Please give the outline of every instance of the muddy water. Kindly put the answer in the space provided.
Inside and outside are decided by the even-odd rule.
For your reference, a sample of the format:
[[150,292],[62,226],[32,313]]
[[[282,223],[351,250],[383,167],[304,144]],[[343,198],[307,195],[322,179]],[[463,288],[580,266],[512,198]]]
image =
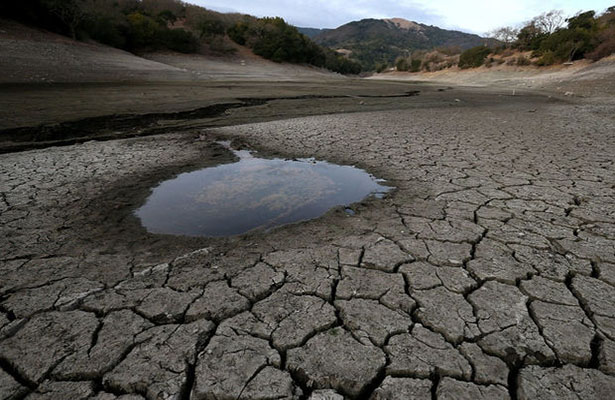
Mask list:
[[203,169],[182,174],[155,187],[144,205],[135,212],[144,226],[150,233],[214,237],[236,235],[259,229],[265,230],[278,226],[319,217],[335,206],[347,206],[371,195],[381,197],[391,189],[363,170],[350,166],[342,166],[311,159],[288,160],[259,158],[247,151],[234,151],[239,158],[238,162]]

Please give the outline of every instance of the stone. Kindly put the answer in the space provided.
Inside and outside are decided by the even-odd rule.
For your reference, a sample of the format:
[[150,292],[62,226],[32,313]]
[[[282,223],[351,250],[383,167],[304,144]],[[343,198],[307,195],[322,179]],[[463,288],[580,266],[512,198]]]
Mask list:
[[360,343],[344,330],[339,328],[335,328],[318,334],[308,341],[305,346],[287,352],[287,368],[307,383],[310,388],[321,389],[331,388],[354,397],[358,396],[367,385],[374,380],[385,364],[385,354],[378,348],[373,346]]

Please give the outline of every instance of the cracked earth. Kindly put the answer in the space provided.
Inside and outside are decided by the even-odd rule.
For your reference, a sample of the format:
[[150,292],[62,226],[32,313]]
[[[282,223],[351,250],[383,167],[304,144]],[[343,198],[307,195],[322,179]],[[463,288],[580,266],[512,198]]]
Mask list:
[[[611,106],[580,102],[554,102],[538,97],[505,97],[494,95],[479,108],[450,105],[421,109],[329,115],[141,138],[95,142],[1,155],[0,251],[0,399],[327,399],[607,399],[615,390],[615,127]],[[226,138],[267,155],[309,157],[362,167],[397,188],[383,200],[369,199],[352,206],[355,216],[336,208],[317,220],[227,239],[186,238],[147,234],[132,213],[155,183],[191,169],[233,161],[233,156],[214,142]]]

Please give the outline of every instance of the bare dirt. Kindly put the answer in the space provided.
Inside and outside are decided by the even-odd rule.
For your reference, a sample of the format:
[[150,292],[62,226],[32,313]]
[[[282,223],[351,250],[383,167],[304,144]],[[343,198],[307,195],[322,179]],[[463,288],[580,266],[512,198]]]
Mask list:
[[[584,98],[529,88],[511,93],[503,86],[467,87],[447,84],[348,79],[341,77],[235,81],[166,79],[166,71],[159,80],[112,81],[80,82],[26,84],[20,81],[0,85],[0,308],[0,399],[446,399],[605,399],[615,390],[615,111],[612,94]],[[353,205],[354,216],[338,208],[315,220],[247,235],[215,239],[149,234],[133,214],[157,183],[185,171],[234,161],[233,154],[215,142],[219,139],[256,150],[263,156],[308,157],[361,167],[397,188],[385,200],[369,199]],[[595,76],[584,85],[609,86]],[[165,61],[185,67],[185,57]]]
[[615,55],[596,62],[592,62],[588,60],[580,60],[570,64],[547,67],[523,66],[510,66],[504,65],[463,70],[458,68],[452,68],[434,72],[413,73],[399,72],[389,72],[375,75],[369,79],[436,83],[441,84],[449,83],[454,85],[488,87],[499,87],[512,93],[513,90],[526,89],[542,90],[542,92],[560,95],[578,96],[591,98],[610,97],[615,93]]

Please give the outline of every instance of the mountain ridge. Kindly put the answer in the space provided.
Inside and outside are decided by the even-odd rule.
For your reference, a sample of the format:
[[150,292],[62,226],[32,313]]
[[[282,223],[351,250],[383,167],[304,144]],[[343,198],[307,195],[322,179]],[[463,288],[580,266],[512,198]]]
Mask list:
[[449,30],[400,18],[376,19],[371,19],[350,22],[334,29],[324,31],[311,38],[317,43],[335,49],[345,49],[351,51],[350,58],[360,62],[365,69],[374,69],[383,64],[392,65],[398,57],[407,56],[416,50],[429,50],[442,47],[455,48],[462,50],[489,43],[489,39],[482,38],[478,35],[454,30]]

